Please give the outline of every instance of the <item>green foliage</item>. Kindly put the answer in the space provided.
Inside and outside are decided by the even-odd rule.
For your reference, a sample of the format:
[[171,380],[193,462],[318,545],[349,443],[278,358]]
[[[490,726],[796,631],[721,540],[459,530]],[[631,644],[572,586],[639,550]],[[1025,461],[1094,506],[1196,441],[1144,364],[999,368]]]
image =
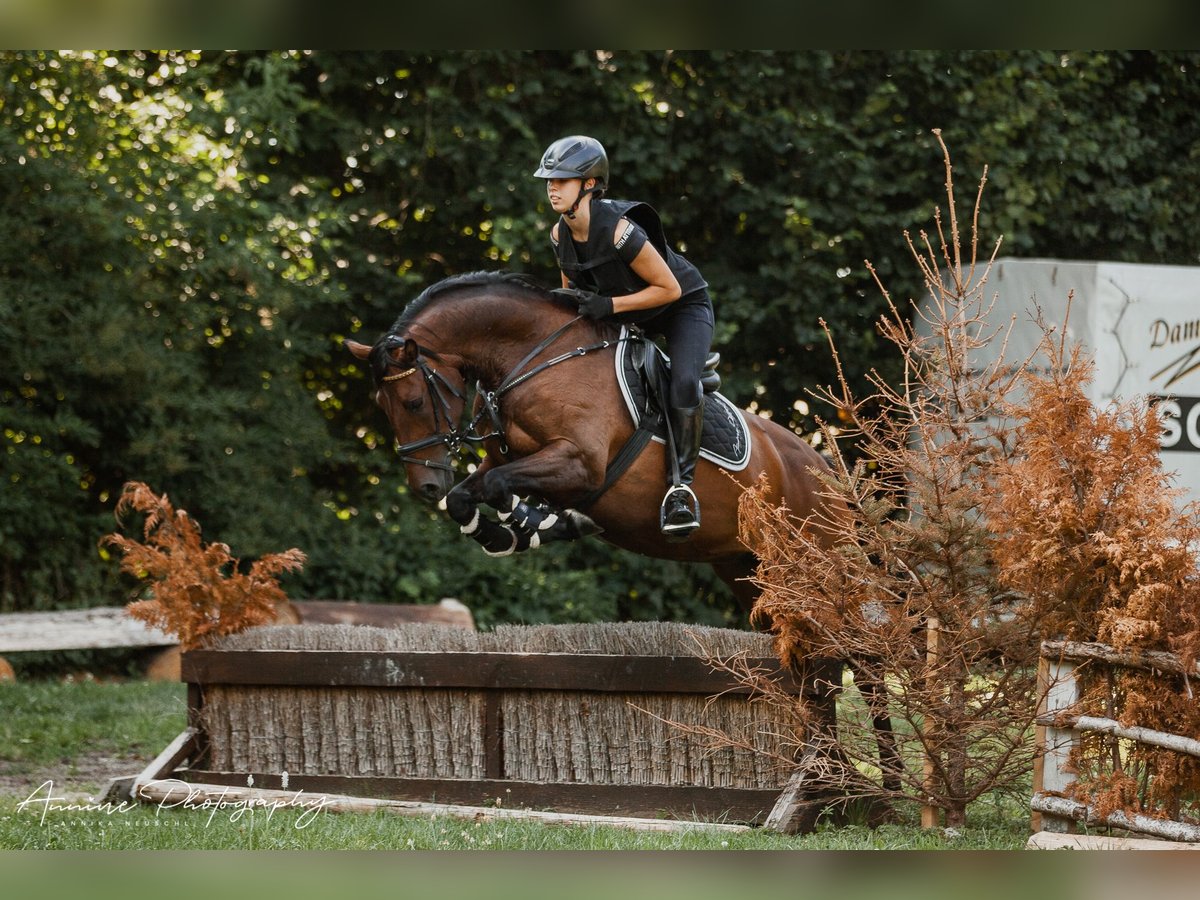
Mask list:
[[502,562],[489,560],[400,489],[385,423],[371,403],[368,376],[337,344],[345,336],[371,341],[421,288],[446,274],[509,267],[552,281],[548,205],[532,170],[545,144],[567,132],[595,133],[612,152],[614,196],[643,198],[659,207],[672,237],[712,283],[727,394],[807,433],[815,426],[806,390],[834,379],[818,320],[830,322],[854,386],[874,367],[888,376],[897,364],[873,329],[882,303],[860,261],[869,257],[898,298],[915,292],[899,236],[941,195],[931,128],[940,127],[968,181],[987,163],[992,185],[980,228],[1004,235],[1008,255],[1196,263],[1189,225],[1200,213],[1197,54],[1160,52],[494,51],[0,53],[0,356],[8,363],[0,377],[0,609],[118,602],[123,586],[96,548],[123,483],[137,479],[168,495],[244,559],[296,545],[312,559],[304,575],[287,584],[293,595],[400,601],[459,595],[483,622],[662,616],[723,622],[736,615],[707,572],[643,561],[593,542]]

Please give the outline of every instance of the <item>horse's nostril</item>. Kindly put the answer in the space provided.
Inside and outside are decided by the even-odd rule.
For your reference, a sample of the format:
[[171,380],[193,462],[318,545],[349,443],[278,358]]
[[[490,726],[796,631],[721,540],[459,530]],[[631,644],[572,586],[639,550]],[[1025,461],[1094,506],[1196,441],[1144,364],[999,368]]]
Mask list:
[[436,501],[440,499],[442,495],[441,488],[436,484],[431,482],[421,485],[421,491],[424,497],[430,501]]

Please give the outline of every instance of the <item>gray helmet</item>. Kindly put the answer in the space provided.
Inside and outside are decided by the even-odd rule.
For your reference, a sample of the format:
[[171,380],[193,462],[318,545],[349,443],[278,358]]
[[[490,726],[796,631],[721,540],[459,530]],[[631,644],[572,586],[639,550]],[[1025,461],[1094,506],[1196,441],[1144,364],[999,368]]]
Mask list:
[[559,139],[551,144],[542,156],[541,164],[534,174],[537,178],[580,178],[585,181],[589,178],[596,178],[600,189],[606,188],[609,174],[609,166],[606,152],[598,140],[584,135],[574,135]]

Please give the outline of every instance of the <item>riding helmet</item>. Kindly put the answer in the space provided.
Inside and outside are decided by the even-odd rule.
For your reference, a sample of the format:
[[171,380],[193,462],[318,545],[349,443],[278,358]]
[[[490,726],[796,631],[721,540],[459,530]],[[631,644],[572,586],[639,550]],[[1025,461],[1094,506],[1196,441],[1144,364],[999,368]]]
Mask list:
[[537,178],[580,178],[585,181],[589,178],[595,178],[599,189],[606,189],[609,173],[609,164],[605,150],[599,141],[591,137],[580,135],[573,135],[556,140],[546,150],[542,157],[541,164],[534,174]]

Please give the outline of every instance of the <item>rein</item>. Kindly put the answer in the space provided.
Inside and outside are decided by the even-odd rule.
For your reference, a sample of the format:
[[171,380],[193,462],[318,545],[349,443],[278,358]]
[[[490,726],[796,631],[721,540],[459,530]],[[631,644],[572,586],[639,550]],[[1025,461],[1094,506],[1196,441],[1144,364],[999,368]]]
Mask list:
[[[412,368],[379,378],[381,383],[398,381],[419,372],[423,375],[435,414],[435,431],[427,437],[395,446],[402,462],[450,471],[454,468],[446,463],[414,458],[411,454],[443,443],[451,454],[458,453],[464,444],[478,444],[492,437],[500,440],[500,452],[505,455],[509,452],[500,413],[499,400],[518,386],[544,371],[565,361],[613,346],[628,338],[619,338],[579,347],[543,362],[526,372],[521,371],[583,317],[578,315],[538,343],[510,372],[495,390],[485,390],[481,382],[476,382],[476,390],[483,407],[463,429],[456,427],[450,414],[449,403],[442,391],[443,388],[465,403],[467,398],[419,356]],[[493,430],[481,436],[476,429],[486,415]],[[444,431],[437,430],[444,418],[446,427]]]

